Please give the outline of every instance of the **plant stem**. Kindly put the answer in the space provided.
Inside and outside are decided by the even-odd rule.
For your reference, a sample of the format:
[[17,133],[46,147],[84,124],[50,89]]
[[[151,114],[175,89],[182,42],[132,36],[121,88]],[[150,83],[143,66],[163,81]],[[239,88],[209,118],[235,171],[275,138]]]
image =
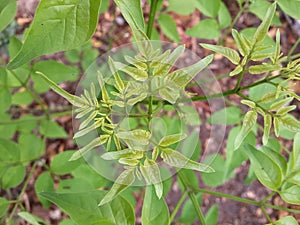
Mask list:
[[188,193],[188,195],[191,200],[195,210],[202,225],[206,225],[206,222],[204,216],[202,212],[199,204],[196,197],[195,193],[191,187],[190,188],[189,183],[187,179],[181,171],[178,171],[178,175],[185,188],[185,189]]
[[149,39],[151,39],[152,31],[155,18],[156,11],[157,7],[158,0],[153,0],[151,1],[150,12],[148,22],[147,28],[147,32],[146,33]]
[[177,204],[172,213],[170,217],[170,218],[171,223],[174,219],[178,211],[183,203],[187,196],[187,192],[185,191],[177,203]]

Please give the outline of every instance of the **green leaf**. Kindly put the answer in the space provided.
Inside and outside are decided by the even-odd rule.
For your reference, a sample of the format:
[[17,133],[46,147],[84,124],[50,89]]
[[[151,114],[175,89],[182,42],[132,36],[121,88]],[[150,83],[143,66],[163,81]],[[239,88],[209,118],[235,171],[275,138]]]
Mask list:
[[213,59],[213,55],[209,55],[202,59],[198,62],[192,65],[175,71],[167,75],[167,77],[177,85],[182,88],[184,88],[197,74],[205,68],[211,63]]
[[152,186],[147,186],[146,191],[145,197],[144,198],[144,202],[142,210],[142,224],[145,225],[169,225],[170,221],[169,220],[169,212],[168,207],[166,203],[163,198],[159,199],[158,198]]
[[[252,1],[250,7],[248,9],[251,13],[255,14],[259,19],[263,20],[269,7],[271,6],[271,3],[266,0],[254,0],[256,1]],[[272,20],[271,24],[277,25],[281,25],[280,21],[276,14],[275,15]]]
[[205,0],[200,0],[196,1],[196,6],[201,12],[207,16],[214,18],[218,15],[219,10],[221,3],[221,1],[219,0],[213,0],[209,1]]
[[8,26],[14,18],[16,14],[17,10],[17,1],[13,0],[3,0],[0,4],[0,32]]
[[218,14],[218,19],[220,26],[221,29],[223,29],[227,27],[231,24],[232,18],[231,20],[231,16],[226,6],[222,1],[221,3]]
[[224,124],[231,125],[240,123],[241,119],[242,121],[241,115],[242,111],[237,107],[233,106],[231,107],[227,107],[215,112],[211,115],[207,121],[208,123],[215,124]]
[[150,159],[146,158],[144,165],[141,165],[140,168],[142,174],[148,186],[153,184],[155,188],[156,194],[159,199],[161,199],[163,193],[163,189],[160,172],[159,168],[155,161],[154,161]]
[[282,183],[283,175],[281,170],[278,164],[277,164],[267,155],[262,151],[258,150],[251,145],[246,145],[246,149],[244,152],[249,156],[251,163],[251,165],[257,177],[262,184],[268,188],[272,190],[278,190]]
[[272,149],[267,146],[262,146],[262,151],[278,165],[283,175],[284,176],[285,176],[287,169],[287,164],[286,159],[282,156],[280,152],[276,152],[278,151]]
[[300,186],[296,185],[295,185],[285,189],[281,190],[279,193],[282,199],[287,202],[287,203],[300,205]]
[[219,209],[218,205],[214,204],[208,211],[206,214],[205,219],[206,223],[210,225],[216,225],[218,221],[218,213]]
[[178,43],[182,42],[181,41],[180,37],[177,30],[177,26],[172,17],[167,14],[161,14],[158,19],[159,26],[160,26],[163,32],[169,39]]
[[39,128],[40,133],[43,135],[44,135],[49,138],[67,138],[68,136],[64,129],[57,124],[56,122],[49,120],[43,120]]
[[67,150],[69,151],[65,151],[58,154],[52,159],[50,166],[51,171],[56,174],[62,175],[70,173],[82,163],[82,161],[81,160],[73,161],[69,161],[70,158],[74,153],[76,151],[72,150]]
[[46,225],[50,225],[44,221],[40,218],[36,216],[31,214],[28,212],[19,212],[18,215],[19,216],[24,219],[24,220],[28,222],[32,225],[42,225],[40,224]]
[[135,225],[135,218],[133,209],[131,205],[123,198],[119,196],[111,202],[100,207],[97,206],[98,202],[102,199],[105,194],[105,191],[89,191],[91,192],[71,193],[55,193],[45,192],[40,195],[49,200],[60,207],[63,211],[67,213],[76,224],[81,225]]
[[82,178],[73,178],[69,179],[62,179],[59,181],[59,185],[56,191],[56,192],[61,193],[73,193],[82,192],[91,191],[95,190],[94,186],[89,182],[86,182],[86,179]]
[[251,110],[247,112],[244,118],[242,127],[239,133],[236,138],[235,142],[234,143],[234,148],[235,150],[239,148],[245,138],[249,133],[255,124],[257,119],[257,112]]
[[280,218],[280,219],[276,221],[271,224],[266,224],[269,225],[298,225],[298,223],[296,219],[294,217],[290,216],[285,216],[287,217]]
[[246,39],[243,34],[239,33],[237,30],[233,29],[232,31],[232,35],[234,39],[238,49],[242,56],[248,55],[249,54],[251,49],[250,49],[251,47],[248,43]]
[[4,198],[0,197],[0,218],[4,217],[8,209],[10,204],[9,201]]
[[[93,35],[98,19],[98,13],[101,0],[89,0],[85,1],[73,0],[51,0],[53,1],[42,0],[36,10],[35,17],[25,38],[24,44],[16,57],[12,59],[7,68],[11,70],[16,68],[28,62],[32,59],[40,56],[46,54],[73,49],[85,43]],[[85,18],[85,20],[81,20],[80,18]]]
[[187,30],[186,29],[186,34],[190,36],[190,37],[194,37],[206,39],[215,39],[219,37],[220,35],[220,31],[219,26],[216,21],[217,20],[211,19],[203,19],[205,20],[201,20],[198,24],[191,28]]
[[9,88],[5,87],[1,87],[0,92],[0,112],[5,112],[10,108],[12,96],[11,98],[11,92]]
[[137,142],[142,145],[147,145],[149,142],[150,136],[151,138],[151,133],[149,131],[138,129],[130,131],[119,132],[116,134],[118,138],[126,140],[138,141]]
[[277,2],[282,10],[292,17],[299,20],[300,18],[299,12],[300,2],[296,0],[277,0]]
[[31,95],[28,91],[23,91],[21,90],[13,94],[12,98],[11,99],[11,103],[14,105],[21,105],[19,106],[26,105],[30,105],[30,104],[33,100],[32,96]]
[[10,164],[14,164],[19,162],[20,160],[20,150],[19,145],[9,140],[6,140],[2,138],[0,138],[0,161],[9,165]]
[[272,124],[272,116],[269,114],[265,114],[264,119],[264,127],[263,136],[262,140],[264,146],[265,145],[269,142],[268,141],[270,133],[270,131]]
[[214,168],[213,170],[210,166],[193,161],[189,159],[188,158],[177,151],[175,151],[169,148],[164,148],[162,154],[161,152],[161,156],[166,163],[174,167],[181,168],[189,169],[198,171],[203,172],[209,173],[214,172]]
[[18,140],[21,151],[20,152],[20,158],[22,162],[27,162],[28,164],[31,160],[35,160],[42,156],[45,152],[45,143],[36,135],[31,133],[27,133],[23,132],[25,133],[21,133]]
[[255,42],[259,42],[263,40],[267,34],[268,31],[272,21],[274,15],[276,10],[276,2],[272,4],[267,11],[262,22],[255,32],[254,37]]
[[300,132],[300,122],[294,118],[294,117],[290,115],[286,115],[286,116],[280,118],[280,121],[284,127],[291,131],[298,132]]
[[106,160],[117,160],[123,158],[139,159],[143,157],[144,155],[143,151],[136,150],[132,149],[125,149],[117,151],[112,151],[104,153],[101,157]]
[[112,201],[114,199],[124,190],[130,186],[134,181],[135,180],[134,169],[128,169],[124,171],[123,171],[116,180],[114,184],[110,190],[101,201],[98,206],[101,206]]
[[273,111],[277,111],[278,110],[284,106],[290,103],[294,98],[292,97],[289,97],[285,98],[274,103],[269,107],[269,110]]
[[278,65],[273,65],[265,63],[264,63],[260,65],[258,65],[250,66],[248,70],[250,72],[248,73],[255,74],[261,74],[266,72],[270,72],[280,70],[282,69],[282,67]]
[[63,220],[58,224],[61,225],[78,225],[70,219],[65,219]]
[[45,208],[49,208],[51,203],[49,202],[51,201],[47,200],[41,196],[40,192],[53,192],[54,190],[54,182],[51,176],[51,173],[49,172],[45,172],[40,175],[39,176],[35,182],[34,189],[35,187],[35,191],[39,200]]
[[238,65],[240,60],[239,54],[234,50],[230,48],[208,44],[200,44],[202,47],[213,51],[222,55],[229,59],[233,64]]
[[186,135],[184,134],[172,134],[174,135],[169,135],[162,138],[159,143],[158,145],[162,147],[166,147],[181,141],[186,138]]
[[169,0],[168,5],[167,11],[171,11],[181,15],[188,15],[192,13],[195,9],[195,4],[196,6],[195,0],[185,0],[184,2],[180,0]]
[[148,78],[148,74],[146,70],[142,70],[138,68],[131,66],[129,66],[125,64],[118,62],[116,62],[114,63],[116,71],[120,70],[126,73],[132,77],[136,80],[140,81],[144,81]]
[[[189,198],[184,204],[182,209],[181,214],[178,220],[184,224],[192,224],[196,221],[198,217],[193,204],[191,200]],[[196,196],[196,198],[199,203],[199,205],[201,205],[202,199],[202,194],[200,193],[199,192]]]
[[26,170],[25,166],[21,165],[15,165],[17,166],[12,166],[8,168],[5,172],[2,177],[2,185],[1,189],[6,189],[10,188],[15,187],[21,184],[24,179],[26,174]]

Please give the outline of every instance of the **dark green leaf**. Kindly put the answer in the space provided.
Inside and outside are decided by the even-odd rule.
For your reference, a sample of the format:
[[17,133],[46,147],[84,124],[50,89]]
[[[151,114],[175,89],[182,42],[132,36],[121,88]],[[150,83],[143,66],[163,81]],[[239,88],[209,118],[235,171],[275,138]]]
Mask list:
[[229,59],[232,63],[237,65],[239,64],[240,58],[239,54],[234,50],[233,49],[221,46],[214,45],[208,44],[200,44],[202,47],[213,51],[222,55]]
[[249,156],[251,163],[251,165],[257,177],[262,184],[272,190],[278,190],[282,183],[283,174],[278,164],[277,164],[267,155],[262,151],[258,150],[252,146],[250,145],[246,145],[246,148],[245,153]]
[[142,224],[145,225],[169,225],[169,212],[168,207],[163,198],[159,199],[158,198],[152,186],[147,186],[146,191],[145,197],[144,198],[144,202],[142,210]]
[[45,198],[51,201],[57,205],[71,217],[71,219],[79,225],[135,225],[135,219],[133,209],[129,203],[124,199],[120,196],[111,202],[100,207],[97,206],[98,202],[102,199],[105,194],[105,191],[91,191],[93,192],[69,193],[51,193],[47,192],[40,194]]
[[217,20],[211,19],[205,19],[203,20],[202,20],[195,26],[187,30],[186,29],[186,34],[192,37],[194,37],[206,39],[214,39],[219,37],[220,35],[220,31],[219,26],[216,21]]
[[[8,65],[8,69],[12,70],[39,56],[59,51],[69,50],[80,46],[90,38],[94,32],[98,19],[98,13],[101,0],[92,0],[84,1],[72,0],[68,1],[64,0],[51,0],[53,1],[42,0],[39,5],[36,11],[34,20],[31,25],[27,34],[23,45],[20,51],[16,57],[12,59]],[[82,20],[79,18],[86,18],[86,20]]]
[[172,17],[171,17],[167,14],[161,14],[158,19],[158,22],[163,32],[167,37],[173,41],[177,42],[177,43],[181,42],[180,37],[178,33],[176,24],[173,19]]

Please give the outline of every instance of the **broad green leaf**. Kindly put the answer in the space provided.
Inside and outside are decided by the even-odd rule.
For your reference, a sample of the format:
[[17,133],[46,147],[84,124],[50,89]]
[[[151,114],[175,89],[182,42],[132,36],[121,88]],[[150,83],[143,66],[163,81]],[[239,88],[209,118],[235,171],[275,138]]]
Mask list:
[[250,66],[248,70],[250,72],[248,73],[255,74],[261,74],[266,72],[270,72],[280,70],[282,69],[282,67],[278,65],[275,65],[264,63],[260,65],[258,65]]
[[287,169],[287,164],[286,160],[281,154],[281,153],[266,146],[262,146],[262,151],[277,164],[282,172],[283,176],[285,176]]
[[297,0],[277,0],[277,2],[282,10],[292,17],[299,20],[300,18],[299,12],[300,2]]
[[20,160],[20,150],[19,145],[9,140],[6,140],[2,138],[0,138],[0,160],[1,162],[9,165],[10,164],[14,164],[19,162]]
[[25,166],[21,165],[15,165],[17,166],[12,166],[8,168],[5,172],[2,177],[1,185],[1,189],[6,189],[10,188],[15,187],[21,184],[24,179],[26,174],[26,170]]
[[[263,20],[269,7],[271,6],[271,3],[266,0],[254,0],[256,1],[252,1],[249,8],[248,9],[251,13],[255,14],[259,19]],[[277,25],[281,25],[280,21],[276,14],[275,15],[272,20],[271,24]]]
[[[98,13],[101,0],[89,0],[85,1],[77,0],[51,0],[53,1],[42,0],[36,10],[35,17],[25,38],[24,44],[16,57],[12,59],[7,68],[11,70],[16,68],[28,62],[32,59],[40,56],[46,54],[73,49],[85,43],[93,35],[98,19]],[[80,18],[86,18],[85,20],[81,20]]]
[[99,14],[101,14],[107,11],[109,7],[110,0],[102,0],[101,3],[100,9],[99,10]]
[[240,123],[242,119],[241,116],[242,111],[237,107],[233,106],[231,107],[227,107],[215,112],[211,115],[207,121],[208,123],[215,124],[224,124],[231,125]]
[[234,148],[235,150],[238,149],[243,142],[245,138],[249,133],[255,124],[257,119],[257,112],[251,110],[247,112],[243,120],[243,124],[241,129],[239,133],[236,138],[235,142],[234,143]]
[[68,137],[68,136],[64,129],[57,124],[56,122],[49,120],[43,120],[39,128],[40,133],[43,135],[44,135],[49,138],[64,138]]
[[1,87],[0,92],[0,112],[6,112],[10,107],[12,98],[11,96],[11,92],[9,88],[5,87]]
[[21,90],[17,92],[13,94],[13,95],[11,99],[11,104],[16,105],[21,105],[19,106],[26,105],[30,105],[30,104],[33,100],[32,96],[31,95],[28,91],[23,91]]
[[34,215],[33,215],[28,212],[24,211],[25,212],[19,212],[18,215],[19,216],[24,219],[24,220],[28,222],[32,225],[42,225],[40,224],[46,225],[50,225],[44,221],[40,218]]
[[195,4],[196,6],[195,0],[187,0],[183,1],[179,0],[169,0],[168,5],[167,11],[171,11],[181,15],[188,15],[192,13],[195,9]]
[[221,3],[218,14],[218,19],[220,26],[221,29],[223,29],[227,27],[231,24],[231,16],[226,6],[222,1]]
[[248,43],[246,39],[243,34],[239,33],[237,30],[233,29],[232,31],[232,35],[234,39],[238,49],[242,56],[248,55],[250,53],[251,47]]
[[263,40],[267,34],[268,31],[272,21],[274,15],[276,10],[276,3],[273,3],[269,8],[266,13],[262,22],[255,32],[254,37],[255,42],[259,42]]
[[201,12],[207,16],[214,18],[218,15],[219,9],[221,5],[221,1],[219,0],[213,0],[209,1],[205,0],[197,0],[196,3],[197,3],[196,6]]
[[129,131],[119,132],[116,134],[118,138],[126,140],[130,140],[135,141],[141,144],[142,145],[147,145],[149,142],[150,136],[151,138],[151,134],[150,132],[145,130],[138,129],[136,130]]
[[239,54],[234,50],[233,49],[221,46],[214,45],[208,44],[200,44],[202,47],[213,51],[222,55],[229,59],[233,64],[238,65],[240,60]]
[[73,161],[69,161],[70,158],[74,153],[76,151],[72,150],[67,150],[69,151],[65,151],[58,154],[52,159],[50,166],[50,168],[53,173],[61,175],[70,173],[82,163],[82,161],[81,160]]
[[168,75],[168,79],[169,79],[175,83],[177,85],[182,88],[184,88],[197,74],[205,68],[211,63],[213,59],[213,55],[209,55],[202,59],[198,62],[192,65],[175,71],[169,74]]
[[120,193],[131,185],[134,181],[135,180],[134,169],[127,169],[121,173],[114,183],[111,189],[110,190],[101,201],[98,206],[102,206],[105,204],[110,202],[117,197]]
[[181,40],[177,30],[177,26],[172,17],[167,14],[161,14],[158,19],[159,26],[160,26],[163,32],[169,39],[178,43],[182,41]]
[[16,14],[17,10],[17,1],[13,0],[2,0],[2,2],[0,4],[0,32],[2,32],[2,30],[6,28],[6,26],[10,24],[10,23],[14,18]]
[[280,218],[280,219],[276,221],[271,224],[266,224],[269,225],[298,225],[298,223],[296,219],[294,217],[290,216],[285,216],[287,217]]
[[206,39],[215,39],[219,37],[220,35],[220,29],[218,24],[215,19],[203,19],[205,20],[201,20],[198,24],[191,28],[187,30],[186,29],[186,34],[190,36],[190,37],[194,37]]
[[206,223],[210,225],[216,225],[218,221],[218,215],[219,209],[218,205],[214,204],[208,211],[206,214],[205,219]]
[[265,145],[269,142],[268,141],[270,133],[270,131],[272,124],[272,116],[269,114],[265,114],[264,119],[264,127],[263,136],[262,140],[264,146]]
[[8,209],[10,204],[9,201],[4,198],[0,197],[0,218],[4,217]]
[[198,171],[203,172],[209,173],[214,172],[214,169],[207,165],[196,162],[189,159],[188,158],[177,151],[175,151],[169,148],[165,148],[161,154],[161,156],[166,163],[174,167],[181,168],[189,169]]
[[73,220],[69,219],[65,219],[63,220],[58,224],[61,225],[77,225]]
[[[191,200],[189,199],[184,203],[179,219],[179,221],[183,223],[184,224],[192,224],[196,221],[198,217],[193,204]],[[202,194],[200,193],[199,192],[196,196],[197,202],[198,200],[199,205],[201,205],[202,199]]]
[[279,193],[282,199],[287,202],[287,203],[300,205],[300,186],[296,185],[295,185],[285,189],[281,190]]
[[169,225],[170,221],[169,220],[169,212],[168,207],[164,199],[163,198],[159,199],[156,194],[152,186],[147,186],[146,191],[145,197],[144,198],[144,202],[142,210],[142,224],[145,225],[158,225],[156,224],[163,225]]
[[249,156],[251,163],[251,165],[257,177],[262,184],[268,188],[272,190],[278,190],[282,183],[283,175],[281,170],[278,164],[277,164],[267,155],[262,151],[258,150],[252,146],[250,145],[246,145],[246,149],[244,152]]
[[126,200],[119,196],[115,199],[109,203],[102,206],[101,207],[97,206],[98,202],[102,199],[105,194],[105,191],[89,191],[91,192],[69,193],[57,193],[45,192],[40,195],[57,205],[65,212],[69,215],[74,222],[79,225],[135,225],[135,219],[134,212],[132,207]]
[[181,141],[187,137],[185,134],[173,134],[175,135],[170,135],[163,137],[160,141],[158,145],[162,147],[166,147]]
[[300,122],[294,118],[294,117],[290,115],[286,115],[286,116],[280,118],[280,121],[284,127],[291,131],[298,132],[300,132]]
[[61,193],[74,193],[91,191],[95,190],[94,186],[89,182],[86,182],[86,179],[82,178],[73,178],[69,179],[62,179],[59,181],[59,185],[57,189],[56,188],[56,192]]
[[25,132],[20,134],[18,141],[21,150],[20,153],[20,158],[22,162],[27,162],[28,164],[31,160],[35,160],[40,158],[45,152],[45,144],[37,135],[30,133],[25,133]]
[[49,202],[51,201],[47,200],[40,195],[41,192],[53,192],[54,190],[54,182],[50,172],[48,171],[46,172],[45,172],[40,175],[39,176],[35,182],[34,189],[35,187],[35,191],[39,200],[45,208],[49,208],[51,203]]
[[154,185],[156,194],[159,199],[161,199],[163,192],[163,187],[161,179],[160,171],[158,166],[155,161],[152,160],[147,158],[144,163],[145,164],[140,166],[140,170],[148,186],[149,185]]

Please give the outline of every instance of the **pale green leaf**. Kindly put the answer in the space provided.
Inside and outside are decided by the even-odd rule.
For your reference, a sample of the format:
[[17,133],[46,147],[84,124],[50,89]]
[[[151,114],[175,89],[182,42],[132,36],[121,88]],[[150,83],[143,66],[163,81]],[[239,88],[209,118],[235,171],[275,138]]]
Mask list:
[[214,172],[214,169],[207,165],[200,163],[194,161],[189,159],[185,156],[180,153],[180,152],[172,150],[173,149],[168,148],[164,148],[161,154],[161,156],[166,163],[174,167],[188,169],[194,170],[202,172],[206,172],[209,173]]
[[229,73],[229,76],[234,76],[240,74],[243,70],[243,66],[239,65],[237,65],[235,69]]
[[179,86],[179,87],[184,88],[198,73],[204,69],[211,63],[213,59],[213,55],[208,55],[210,56],[207,56],[198,62],[192,65],[175,71],[169,74],[168,75],[168,79],[169,79]]
[[131,185],[134,181],[135,180],[134,169],[128,169],[124,171],[123,171],[115,181],[111,189],[110,190],[104,197],[101,201],[98,206],[101,206],[109,202],[110,202],[117,197],[120,193]]
[[281,170],[278,164],[275,163],[268,155],[263,152],[259,150],[258,150],[251,145],[247,144],[246,147],[245,153],[249,156],[251,163],[253,169],[257,177],[262,184],[272,190],[276,190],[280,187],[282,183],[283,175]]
[[176,143],[179,142],[187,137],[187,135],[183,134],[174,134],[172,135],[164,136],[160,141],[158,145],[162,147],[166,147]]
[[101,157],[106,160],[117,160],[123,158],[139,159],[143,157],[144,153],[142,151],[131,149],[122,149],[124,150],[114,151],[108,152],[103,154]]
[[188,15],[192,13],[195,9],[195,4],[196,6],[195,0],[184,0],[186,1],[178,0],[169,0],[168,5],[167,11],[171,11],[181,15]]
[[238,49],[242,56],[248,55],[250,52],[251,45],[250,47],[249,45],[245,38],[243,34],[239,33],[237,30],[233,29],[232,31],[232,35],[234,39]]
[[207,122],[213,124],[225,124],[230,125],[237,124],[242,120],[241,115],[242,111],[237,107],[233,106],[231,107],[227,107],[215,112],[208,118]]
[[235,150],[239,148],[243,142],[246,137],[249,133],[255,124],[257,119],[257,112],[253,111],[248,111],[245,116],[244,118],[242,127],[240,131],[235,140],[234,144],[234,148]]
[[233,49],[221,46],[214,45],[208,44],[200,44],[202,47],[213,51],[222,55],[229,59],[233,64],[238,65],[240,60],[240,57],[238,53],[234,50]]
[[28,212],[24,211],[25,212],[19,212],[18,215],[19,216],[24,219],[24,220],[28,222],[32,225],[42,225],[40,224],[46,225],[50,225],[44,221],[40,218],[34,215],[33,215]]
[[147,158],[144,163],[145,164],[140,166],[140,170],[145,180],[147,185],[154,185],[156,194],[159,199],[161,199],[163,192],[163,187],[161,179],[160,171],[158,166],[155,161],[152,160]]
[[298,223],[296,219],[294,217],[290,216],[286,216],[282,218],[280,218],[280,219],[276,221],[271,224],[266,224],[269,225],[298,225]]
[[263,40],[267,34],[268,31],[272,21],[274,15],[276,10],[276,3],[273,3],[269,8],[266,13],[263,20],[259,27],[257,29],[254,35],[254,40],[257,42],[259,42]]
[[248,70],[250,72],[248,73],[255,74],[261,74],[266,72],[270,72],[280,70],[282,69],[282,67],[278,65],[275,65],[264,63],[260,65],[258,65],[250,66]]
[[126,140],[131,140],[136,141],[142,145],[147,145],[149,142],[150,136],[151,138],[151,134],[150,132],[145,130],[138,129],[136,130],[129,131],[119,132],[116,134],[118,138]]
[[9,201],[4,198],[0,197],[0,218],[4,217],[8,209],[10,204]]
[[145,197],[144,198],[144,202],[142,210],[142,224],[145,225],[168,225],[170,224],[169,217],[169,212],[168,207],[164,199],[163,198],[159,199],[154,191],[152,186],[147,186],[146,191]]
[[280,121],[282,125],[286,128],[291,131],[298,132],[300,132],[300,122],[294,118],[294,117],[290,115],[286,115],[286,116],[280,118]]
[[221,4],[221,0],[213,0],[209,1],[205,0],[197,0],[196,2],[196,6],[201,12],[207,16],[214,18],[218,15],[219,9]]
[[110,69],[115,79],[116,83],[116,88],[117,88],[119,92],[122,92],[123,91],[125,87],[123,82],[119,75],[118,70],[117,70],[113,60],[111,57],[109,57],[108,62]]
[[114,64],[116,69],[119,70],[120,70],[126,73],[132,77],[136,80],[140,81],[144,81],[148,78],[148,74],[147,71],[138,69],[138,68],[130,66],[127,65],[119,62],[115,62]]
[[223,29],[227,27],[231,24],[232,19],[227,7],[226,6],[222,1],[221,3],[218,14],[218,19],[220,26],[221,29]]
[[292,97],[289,97],[285,98],[274,103],[269,107],[269,110],[273,111],[277,111],[278,110],[284,106],[290,103],[294,98]]
[[[51,0],[53,1],[42,0],[36,10],[35,17],[25,38],[24,44],[16,57],[12,59],[7,68],[11,70],[16,68],[28,62],[32,59],[40,56],[46,54],[73,49],[83,44],[90,39],[95,30],[98,19],[98,13],[101,0],[88,0],[84,1],[74,0]],[[84,20],[80,19],[82,18],[87,18]]]
[[264,127],[263,136],[262,140],[264,146],[265,145],[269,142],[268,141],[270,133],[270,131],[272,124],[272,116],[269,114],[265,114],[264,119]]
[[279,193],[282,199],[287,202],[287,203],[300,205],[300,186],[296,185],[289,187],[286,189],[281,190]]
[[14,18],[16,14],[17,10],[17,1],[15,0],[2,0],[2,1],[0,4],[0,32],[8,26]]
[[158,17],[158,22],[163,32],[169,39],[178,43],[182,42],[181,41],[180,37],[177,30],[177,26],[172,17],[167,14],[160,14],[159,19]]
[[297,106],[296,105],[292,105],[290,106],[284,107],[278,110],[276,114],[280,116],[284,116],[291,111],[297,108]]
[[201,20],[198,24],[191,28],[187,30],[186,29],[186,34],[190,36],[190,37],[194,37],[206,39],[215,39],[219,37],[220,35],[220,29],[218,24],[215,19],[203,19],[205,20]]

